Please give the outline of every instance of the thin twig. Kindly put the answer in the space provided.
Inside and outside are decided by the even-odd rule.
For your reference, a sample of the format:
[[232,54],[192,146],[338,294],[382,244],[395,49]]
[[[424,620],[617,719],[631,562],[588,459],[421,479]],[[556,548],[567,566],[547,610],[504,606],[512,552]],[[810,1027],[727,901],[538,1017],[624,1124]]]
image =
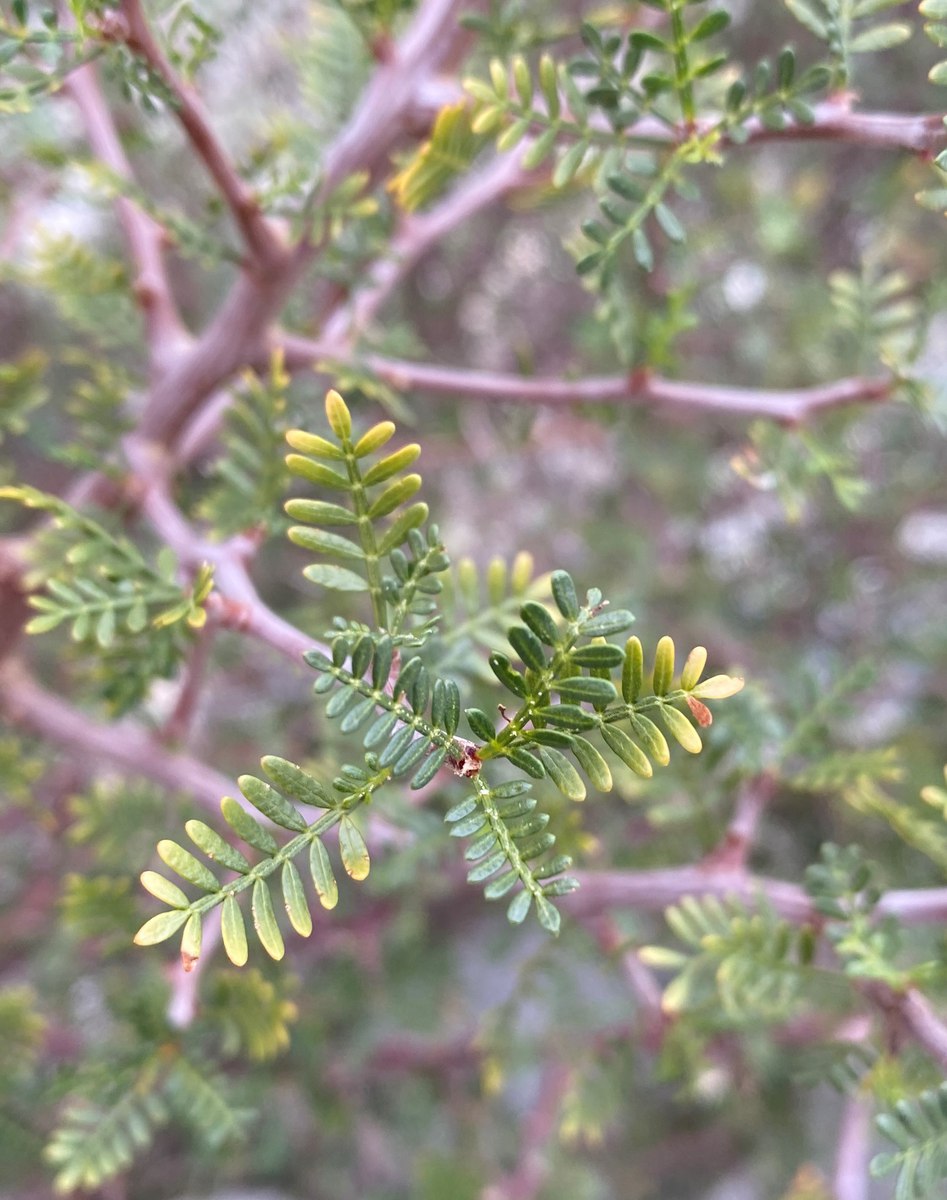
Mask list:
[[[533,404],[554,407],[569,407],[581,404],[623,404],[653,408],[678,407],[750,417],[765,417],[793,424],[806,420],[818,412],[848,404],[878,402],[891,397],[895,384],[890,377],[853,377],[804,388],[772,390],[711,385],[670,379],[643,370],[629,375],[585,376],[577,379],[529,377],[474,369],[445,367],[369,355],[362,360],[365,366],[398,390],[429,393],[446,398],[463,396],[484,401]],[[309,369],[316,360],[331,356],[331,348],[320,341],[283,333],[273,340],[284,349],[287,370]]]
[[[166,267],[164,251],[164,232],[159,224],[127,197],[117,195],[114,205],[126,239],[135,269],[133,292],[144,316],[153,378],[160,375],[187,343],[188,336],[178,311]],[[132,184],[136,183],[134,173],[120,140],[110,111],[102,94],[95,65],[88,64],[72,72],[64,81],[63,90],[75,103],[83,119],[89,143],[97,159],[115,175]]]
[[156,40],[139,0],[122,0],[118,12],[125,22],[124,39],[129,48],[144,60],[161,79],[173,98],[173,109],[185,132],[193,149],[208,171],[237,226],[251,256],[261,267],[278,267],[285,255],[285,246],[276,226],[265,217],[253,192],[240,177],[213,129],[196,90],[178,76]]
[[[138,425],[139,434],[169,446],[176,440],[194,412],[240,369],[266,354],[265,337],[269,325],[275,320],[319,248],[304,237],[292,252],[283,256],[277,266],[241,272],[215,316],[186,357],[151,390]],[[327,194],[352,172],[370,165],[391,146],[400,131],[415,90],[447,53],[460,0],[423,0],[413,22],[388,63],[380,68],[338,141],[327,152],[321,187]]]

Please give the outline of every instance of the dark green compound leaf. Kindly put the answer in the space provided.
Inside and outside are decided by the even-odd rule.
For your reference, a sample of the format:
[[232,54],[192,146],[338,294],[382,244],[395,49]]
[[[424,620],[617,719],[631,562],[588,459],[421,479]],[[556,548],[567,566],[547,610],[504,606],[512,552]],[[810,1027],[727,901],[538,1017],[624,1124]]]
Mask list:
[[571,577],[566,571],[558,570],[553,573],[550,580],[550,584],[554,601],[562,614],[567,620],[574,621],[579,617],[579,604],[574,582]]
[[603,637],[626,630],[634,623],[635,617],[630,611],[621,609],[603,611],[583,622],[580,627],[582,634],[586,636]]
[[559,643],[560,635],[555,621],[551,614],[545,606],[534,601],[528,601],[520,608],[520,616],[527,626],[539,640],[549,646],[555,646]]
[[465,709],[465,716],[471,730],[476,737],[486,742],[493,741],[496,735],[494,723],[483,711],[475,708]]
[[625,658],[623,650],[617,646],[606,644],[593,644],[574,648],[569,651],[569,658],[576,666],[597,669],[613,669],[623,665]]
[[540,672],[546,668],[546,658],[541,641],[531,629],[523,626],[514,626],[508,630],[508,640],[516,653],[527,667]]
[[591,677],[580,676],[562,680],[555,680],[550,685],[551,690],[557,691],[563,700],[569,702],[586,702],[605,705],[618,698],[615,687],[609,680]]
[[491,669],[499,681],[510,691],[521,698],[525,698],[528,694],[525,680],[522,674],[514,669],[507,657],[499,653],[490,654],[488,662]]

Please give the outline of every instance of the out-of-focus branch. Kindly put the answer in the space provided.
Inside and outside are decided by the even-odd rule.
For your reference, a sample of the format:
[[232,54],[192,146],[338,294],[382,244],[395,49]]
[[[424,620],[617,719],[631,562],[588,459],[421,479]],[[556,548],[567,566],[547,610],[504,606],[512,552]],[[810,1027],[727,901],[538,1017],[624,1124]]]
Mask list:
[[[190,418],[208,398],[240,368],[266,355],[265,334],[318,249],[309,239],[302,239],[294,250],[263,270],[254,270],[252,263],[241,273],[216,315],[187,355],[151,390],[137,430],[145,437],[169,445],[175,441]],[[321,186],[328,192],[352,172],[369,164],[393,143],[410,108],[414,92],[428,72],[435,69],[450,45],[449,30],[454,26],[460,0],[423,0],[407,33],[373,79],[342,135],[327,153]]]
[[[852,377],[806,388],[773,390],[731,387],[668,379],[646,371],[614,376],[589,376],[576,379],[530,377],[464,368],[446,367],[367,355],[363,364],[396,389],[454,397],[462,396],[485,401],[565,407],[581,404],[624,404],[647,407],[679,407],[751,417],[765,417],[789,423],[802,422],[822,410],[855,403],[879,402],[890,397],[895,385],[891,377]],[[284,349],[287,370],[306,369],[319,359],[332,356],[332,343],[282,333],[274,341]]]
[[[166,267],[164,252],[164,232],[156,222],[126,197],[118,196],[114,203],[135,268],[134,295],[144,315],[152,373],[158,377],[186,341],[187,335],[175,302]],[[101,91],[95,65],[87,64],[73,72],[64,80],[63,89],[72,99],[80,112],[93,153],[112,173],[134,184],[134,173],[120,140],[111,114]]]
[[746,124],[750,142],[777,140],[825,140],[861,144],[881,149],[900,150],[931,157],[943,147],[947,138],[942,114],[919,114],[853,111],[848,100],[826,100],[814,107],[814,121],[808,124],[789,122],[782,130],[768,128],[756,117]]
[[[425,214],[406,216],[383,258],[368,269],[366,281],[349,302],[336,308],[327,319],[321,337],[316,341],[291,335],[277,335],[246,360],[255,370],[267,370],[273,345],[284,345],[289,360],[288,369],[306,369],[319,359],[346,359],[351,352],[352,342],[376,316],[386,301],[426,253],[451,231],[516,187],[523,185],[529,177],[509,155],[464,182],[442,202]],[[175,448],[179,462],[187,462],[199,455],[216,433],[230,399],[225,394],[203,405],[182,432]]]
[[761,774],[747,780],[739,790],[732,815],[720,844],[705,859],[703,865],[721,868],[738,869],[744,867],[755,838],[757,827],[764,811],[775,793],[776,781],[772,775]]
[[[750,905],[762,898],[784,919],[797,923],[817,923],[821,920],[804,888],[790,882],[751,874],[741,869],[720,869],[703,864],[634,871],[573,872],[580,880],[581,888],[561,902],[576,916],[584,918],[611,908],[629,908],[647,912],[661,912],[687,895],[725,897],[730,896]],[[894,889],[883,894],[875,910],[879,918],[891,916],[908,925],[939,924],[947,915],[947,888]]]
[[[829,141],[867,146],[882,150],[902,151],[932,158],[947,142],[942,113],[903,113],[853,110],[851,94],[843,94],[825,100],[814,106],[812,122],[804,123],[789,119],[781,129],[768,127],[758,118],[751,118],[742,128],[746,136],[738,140],[725,136],[726,143],[736,149],[761,142],[790,140],[799,141]],[[454,80],[433,80],[417,94],[415,105],[417,119],[432,120],[439,110],[464,98],[465,92]],[[694,132],[682,124],[670,125],[646,115],[626,131],[630,139],[658,145],[672,145],[683,141]],[[697,122],[697,132],[707,133],[719,125],[720,115],[708,114]],[[602,121],[601,128],[605,132],[609,127]]]
[[340,353],[374,318],[385,302],[423,256],[449,233],[514,189],[525,184],[530,175],[521,169],[515,156],[501,156],[486,168],[464,180],[442,201],[425,214],[405,215],[385,257],[377,262],[371,270],[364,286],[357,291],[350,305],[334,313],[325,324],[320,341]]
[[141,57],[162,80],[174,99],[173,109],[194,151],[207,169],[236,224],[250,254],[261,266],[278,265],[285,254],[284,245],[275,225],[265,217],[253,192],[240,177],[210,124],[197,91],[178,76],[155,38],[139,0],[121,0],[118,19],[124,18],[125,28],[115,30],[133,52]]
[[14,660],[10,660],[0,673],[0,711],[11,724],[21,726],[62,746],[69,747],[77,756],[97,761],[104,760],[135,775],[144,775],[172,790],[191,795],[203,805],[218,811],[220,797],[233,791],[233,783],[225,776],[189,756],[168,750],[158,739],[130,721],[103,724],[44,689]]
[[837,1137],[833,1187],[834,1200],[868,1200],[870,1189],[869,1160],[871,1152],[871,1127],[869,1106],[864,1098],[856,1094],[847,1098],[843,1108],[840,1127]]
[[484,1191],[482,1200],[533,1200],[539,1193],[551,1170],[547,1146],[555,1135],[559,1108],[571,1082],[571,1073],[565,1065],[554,1061],[547,1066],[540,1081],[540,1094],[536,1106],[523,1122],[518,1142],[520,1148],[519,1159],[513,1171]]
[[207,612],[222,626],[248,634],[269,645],[298,665],[307,649],[326,649],[316,641],[272,611],[258,595],[245,563],[256,547],[247,539],[238,537],[224,543],[207,542],[193,529],[171,500],[164,472],[167,462],[154,453],[152,448],[130,436],[125,442],[126,455],[136,478],[137,498],[141,510],[164,542],[173,549],[183,565],[194,569],[207,561],[215,568],[215,589],[207,599]]
[[819,919],[808,895],[800,886],[784,881],[755,876],[739,869],[718,869],[700,864],[635,871],[573,872],[580,881],[580,889],[562,901],[563,907],[580,917],[615,908],[627,908],[649,912],[661,912],[687,895],[701,896],[732,897],[750,906],[763,898],[782,918],[801,924]]

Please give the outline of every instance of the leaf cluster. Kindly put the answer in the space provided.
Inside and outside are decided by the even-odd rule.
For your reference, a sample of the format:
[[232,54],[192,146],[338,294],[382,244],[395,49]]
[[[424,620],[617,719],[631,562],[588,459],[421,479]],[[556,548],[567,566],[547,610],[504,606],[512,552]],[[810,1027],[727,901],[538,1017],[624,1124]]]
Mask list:
[[795,1012],[804,999],[811,977],[815,940],[811,927],[796,928],[782,919],[762,899],[754,912],[736,899],[688,896],[665,913],[669,926],[688,951],[675,951],[657,946],[644,948],[640,956],[650,965],[676,972],[664,992],[662,1006],[666,1012],[700,1014],[715,1021],[721,1013],[727,1021],[742,1025],[785,1020]]
[[909,39],[914,29],[908,22],[877,20],[878,14],[902,4],[904,0],[785,0],[786,6],[796,19],[815,36],[826,43],[835,66],[835,82],[840,87],[851,81],[853,70],[852,57],[877,52],[897,46]]
[[110,533],[102,524],[56,497],[26,485],[0,488],[0,497],[51,515],[56,554],[35,564],[26,582],[34,588],[41,584],[44,590],[31,595],[28,602],[38,613],[26,625],[27,633],[40,634],[67,624],[72,641],[87,650],[97,650],[102,663],[125,664],[127,669],[105,674],[105,694],[120,711],[139,701],[152,677],[172,674],[183,650],[182,629],[199,629],[206,620],[205,602],[213,584],[211,568],[205,564],[198,571],[191,587],[185,589],[177,582],[177,562],[169,549],[160,551],[153,566],[129,538]]

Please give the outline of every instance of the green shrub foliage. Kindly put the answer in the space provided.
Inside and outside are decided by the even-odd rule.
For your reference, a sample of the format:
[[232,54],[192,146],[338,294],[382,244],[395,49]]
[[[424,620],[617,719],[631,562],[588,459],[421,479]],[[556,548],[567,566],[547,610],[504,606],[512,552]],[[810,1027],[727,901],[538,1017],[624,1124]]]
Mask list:
[[276,6],[205,0],[0,0],[0,1007],[0,1195],[11,1200],[56,1193],[161,1200],[263,1189],[322,1200],[600,1200],[611,1197],[936,1200],[947,1193],[947,788],[941,785],[945,720],[947,197],[947,0],[612,0],[283,0]]

